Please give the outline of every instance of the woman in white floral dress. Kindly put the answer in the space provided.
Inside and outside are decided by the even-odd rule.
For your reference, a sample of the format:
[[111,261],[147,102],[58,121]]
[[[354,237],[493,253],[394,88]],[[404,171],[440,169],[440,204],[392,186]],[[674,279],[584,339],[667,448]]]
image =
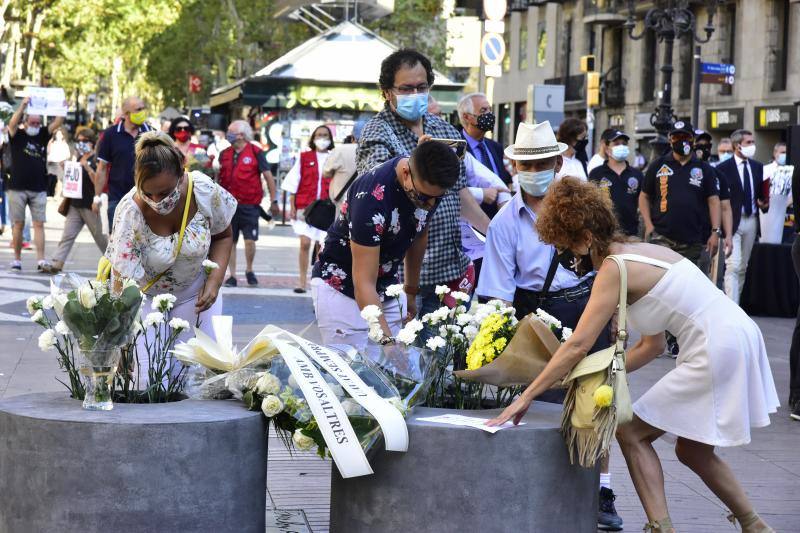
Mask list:
[[[136,144],[135,187],[122,199],[117,208],[111,237],[105,255],[112,264],[112,282],[130,277],[142,287],[157,279],[147,292],[149,296],[168,293],[177,297],[169,316],[183,319],[194,325],[199,315],[202,330],[212,335],[210,316],[221,314],[222,302],[218,296],[232,249],[232,234],[230,223],[236,208],[236,200],[226,191],[200,172],[185,173],[184,157],[169,136],[162,132],[149,132],[142,135]],[[191,202],[183,240],[176,257],[184,209],[187,201]],[[219,266],[206,277],[203,262],[207,258]],[[193,187],[191,198],[186,198],[190,179]]]

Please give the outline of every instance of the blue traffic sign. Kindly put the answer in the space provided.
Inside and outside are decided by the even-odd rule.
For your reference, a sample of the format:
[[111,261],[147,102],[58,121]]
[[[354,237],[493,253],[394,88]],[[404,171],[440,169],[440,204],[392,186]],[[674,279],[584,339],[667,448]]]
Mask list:
[[496,65],[502,62],[506,52],[505,44],[502,36],[494,33],[486,33],[483,38],[481,44],[481,55],[486,65]]
[[735,74],[735,67],[733,64],[711,63],[701,63],[701,74],[726,75],[731,76]]

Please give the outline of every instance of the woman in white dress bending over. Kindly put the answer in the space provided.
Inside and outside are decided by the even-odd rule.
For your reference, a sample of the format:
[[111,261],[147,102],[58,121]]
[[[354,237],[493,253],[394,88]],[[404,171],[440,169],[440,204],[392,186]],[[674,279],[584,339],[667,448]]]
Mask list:
[[753,321],[709,281],[694,264],[667,248],[650,244],[626,242],[618,230],[611,202],[596,186],[568,178],[550,186],[536,224],[541,240],[581,256],[589,255],[598,273],[588,305],[572,336],[558,349],[545,369],[513,404],[491,423],[497,425],[513,418],[517,423],[535,398],[564,376],[583,358],[614,314],[618,303],[620,273],[614,261],[605,261],[611,254],[626,260],[630,327],[642,333],[642,339],[626,353],[628,372],[641,368],[663,351],[665,329],[675,334],[681,347],[676,366],[634,403],[634,420],[618,429],[617,436],[632,478],[649,521],[644,529],[662,533],[675,532],[669,518],[661,463],[651,443],[666,433],[677,435],[675,451],[678,459],[696,473],[732,512],[745,533],[773,532],[754,511],[753,506],[728,465],[715,452],[715,447],[749,444],[751,427],[765,427],[779,404],[761,332]]

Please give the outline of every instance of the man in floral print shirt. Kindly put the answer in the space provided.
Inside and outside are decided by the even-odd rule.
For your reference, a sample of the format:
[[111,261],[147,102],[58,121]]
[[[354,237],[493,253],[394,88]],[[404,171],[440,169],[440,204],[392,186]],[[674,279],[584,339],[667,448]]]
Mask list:
[[[398,269],[403,262],[406,283],[417,285],[428,238],[428,222],[436,211],[441,199],[458,179],[460,162],[451,149],[443,143],[428,141],[416,148],[409,157],[395,157],[362,176],[353,183],[333,225],[328,230],[324,248],[313,270],[312,292],[319,329],[324,343],[347,343],[363,350],[367,343],[368,325],[360,315],[360,310],[369,305],[382,306],[383,312],[380,321],[386,343],[391,341],[391,337],[401,327],[402,315],[399,298],[384,298],[387,287],[398,282]],[[416,316],[416,306],[412,297],[405,307],[408,317]]]
[[[407,156],[419,144],[431,138],[460,139],[459,131],[440,118],[427,112],[428,94],[434,82],[434,73],[430,61],[423,55],[413,50],[396,51],[382,62],[379,82],[385,101],[385,108],[368,122],[361,135],[357,152],[357,171],[361,174],[394,157]],[[405,279],[405,293],[410,296],[419,296],[419,312],[424,314],[435,310],[441,304],[433,289],[440,284],[451,284],[466,292],[471,292],[473,287],[468,277],[470,270],[474,281],[474,272],[469,259],[462,250],[459,220],[462,216],[481,232],[486,232],[489,220],[466,187],[464,167],[462,162],[457,182],[447,191],[430,222],[428,245],[418,286]]]

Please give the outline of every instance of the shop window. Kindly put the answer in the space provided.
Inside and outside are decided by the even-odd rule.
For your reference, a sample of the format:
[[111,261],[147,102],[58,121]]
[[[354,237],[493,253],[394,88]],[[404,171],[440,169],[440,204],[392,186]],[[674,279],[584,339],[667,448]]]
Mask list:
[[537,30],[537,67],[544,67],[546,62],[547,35],[546,24],[544,21],[538,23]]
[[511,52],[510,41],[511,43],[510,34],[510,19],[507,19],[505,31],[503,35],[506,51],[505,55],[502,62],[502,68],[503,72],[509,72],[511,65]]
[[[720,33],[720,47],[721,62],[728,64],[735,64],[736,30],[736,7],[735,3],[729,3],[726,11],[721,18],[722,23],[718,25]],[[733,95],[733,85],[724,84],[720,86],[720,95]]]
[[527,70],[528,66],[528,38],[527,17],[521,18],[521,23],[519,35],[519,59],[518,66],[519,70]]
[[789,0],[773,0],[773,15],[770,20],[769,29],[769,33],[771,40],[769,57],[771,82],[770,87],[770,91],[781,91],[786,90],[787,86],[788,56],[789,49],[788,45],[790,18],[790,9]]
[[655,32],[651,31],[646,31],[644,41],[644,48],[642,68],[642,98],[643,102],[650,102],[654,100],[657,72],[656,68],[657,62],[657,45]]

